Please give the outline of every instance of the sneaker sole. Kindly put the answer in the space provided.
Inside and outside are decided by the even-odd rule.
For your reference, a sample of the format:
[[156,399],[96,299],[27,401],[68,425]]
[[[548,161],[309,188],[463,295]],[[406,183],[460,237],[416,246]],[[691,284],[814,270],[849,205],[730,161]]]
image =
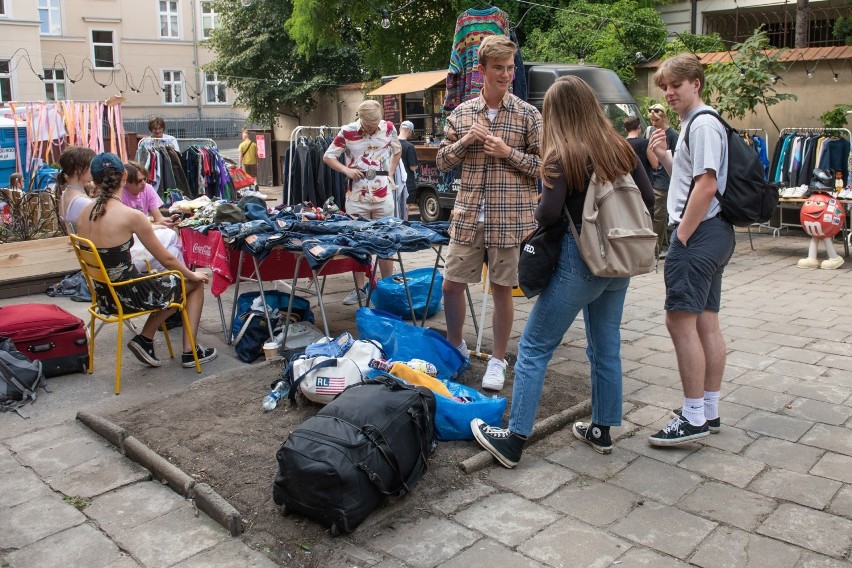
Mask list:
[[[720,430],[720,425],[712,425],[708,420],[708,427],[711,434],[718,434]],[[680,414],[674,410],[670,410],[669,414],[671,418],[681,418]]]
[[[199,358],[199,364],[200,364],[216,359],[218,355],[218,352],[207,357]],[[187,368],[195,368],[195,360],[190,360],[192,361],[182,363],[182,367]]]
[[127,347],[136,357],[139,361],[144,363],[152,367],[159,367],[162,365],[161,361],[152,358],[141,346],[134,342],[128,342]]
[[484,380],[482,384],[482,389],[484,390],[497,391],[501,391],[504,386],[504,383],[500,383],[499,385],[495,384],[487,384]]
[[478,428],[476,428],[471,430],[478,443],[505,467],[511,469],[516,466],[518,462],[512,462],[508,460],[499,452],[491,446],[490,442],[482,435]]
[[604,447],[596,444],[586,438],[576,430],[576,425],[572,426],[572,430],[576,438],[588,444],[597,452],[604,455],[612,453],[612,446]]
[[680,445],[694,441],[698,439],[706,437],[710,435],[709,429],[708,431],[694,434],[674,439],[660,439],[652,437],[649,437],[649,444],[653,446],[667,447]]

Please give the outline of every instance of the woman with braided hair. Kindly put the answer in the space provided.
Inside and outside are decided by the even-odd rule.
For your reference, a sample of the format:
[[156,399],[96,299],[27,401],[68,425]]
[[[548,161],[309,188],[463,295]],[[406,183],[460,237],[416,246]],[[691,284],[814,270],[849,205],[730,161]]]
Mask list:
[[[81,211],[78,221],[78,234],[94,243],[112,281],[126,281],[141,276],[131,260],[130,250],[136,235],[150,253],[168,270],[176,270],[182,273],[186,282],[186,310],[193,336],[197,333],[204,300],[204,285],[209,279],[205,273],[191,271],[162,245],[155,235],[149,220],[144,213],[126,206],[121,202],[120,193],[126,181],[127,174],[121,160],[113,153],[103,153],[94,157],[90,166],[90,174],[97,187],[97,197]],[[156,367],[162,365],[154,352],[153,337],[164,321],[177,310],[163,308],[180,296],[180,283],[173,274],[162,278],[144,281],[133,285],[116,288],[116,293],[124,309],[131,311],[161,309],[148,317],[141,331],[126,345],[142,363]],[[184,329],[182,367],[194,367],[192,349],[196,350],[199,361],[204,363],[217,357],[216,349],[190,344],[189,335]],[[105,313],[116,313],[116,307],[109,292],[95,283],[98,308]]]

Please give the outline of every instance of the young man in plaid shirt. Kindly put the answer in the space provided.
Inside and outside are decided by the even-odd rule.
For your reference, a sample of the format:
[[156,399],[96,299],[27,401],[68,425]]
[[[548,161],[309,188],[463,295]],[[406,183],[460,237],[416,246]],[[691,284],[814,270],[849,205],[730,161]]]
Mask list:
[[460,104],[448,117],[443,141],[436,160],[439,169],[445,172],[461,165],[461,186],[456,199],[449,231],[451,237],[443,287],[448,340],[466,357],[470,355],[462,335],[465,313],[465,291],[468,284],[480,282],[483,263],[487,255],[489,276],[494,306],[492,318],[493,349],[483,381],[482,388],[499,391],[503,387],[506,368],[505,354],[513,322],[512,288],[518,284],[517,268],[520,242],[535,228],[534,211],[537,200],[536,179],[539,175],[541,115],[538,110],[509,92],[515,72],[524,73],[523,69],[514,69],[515,46],[507,36],[489,36],[482,41],[478,53],[478,70],[483,76],[483,88],[478,97]]

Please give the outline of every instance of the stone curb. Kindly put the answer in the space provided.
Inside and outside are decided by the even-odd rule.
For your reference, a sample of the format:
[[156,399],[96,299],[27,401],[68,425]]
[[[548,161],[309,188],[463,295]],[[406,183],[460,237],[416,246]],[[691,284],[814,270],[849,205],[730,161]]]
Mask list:
[[[533,441],[550,434],[566,426],[571,422],[581,417],[589,415],[591,411],[591,399],[586,400],[547,418],[535,424],[532,433],[529,438]],[[496,461],[492,454],[485,450],[465,460],[459,464],[462,470],[466,473],[470,474],[489,466],[492,462]]]
[[105,418],[84,412],[78,412],[77,419],[96,433],[112,444],[127,457],[150,471],[154,478],[166,483],[176,492],[185,497],[192,499],[199,508],[210,517],[229,531],[232,536],[238,536],[244,531],[239,513],[234,507],[205,483],[196,484],[195,480],[185,473],[179,468],[155,452],[133,436],[129,436],[126,430]]

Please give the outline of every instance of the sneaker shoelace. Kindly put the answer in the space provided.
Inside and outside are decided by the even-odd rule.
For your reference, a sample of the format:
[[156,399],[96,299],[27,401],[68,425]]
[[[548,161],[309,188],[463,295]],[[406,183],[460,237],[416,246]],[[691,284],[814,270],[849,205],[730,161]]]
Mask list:
[[679,431],[684,422],[681,418],[676,418],[671,421],[667,425],[663,430],[664,433],[670,433]]
[[497,438],[508,438],[510,434],[510,430],[491,426],[485,425],[480,428],[483,434]]
[[489,374],[502,374],[505,372],[505,368],[503,366],[501,361],[493,358],[489,360],[487,370],[486,372]]

